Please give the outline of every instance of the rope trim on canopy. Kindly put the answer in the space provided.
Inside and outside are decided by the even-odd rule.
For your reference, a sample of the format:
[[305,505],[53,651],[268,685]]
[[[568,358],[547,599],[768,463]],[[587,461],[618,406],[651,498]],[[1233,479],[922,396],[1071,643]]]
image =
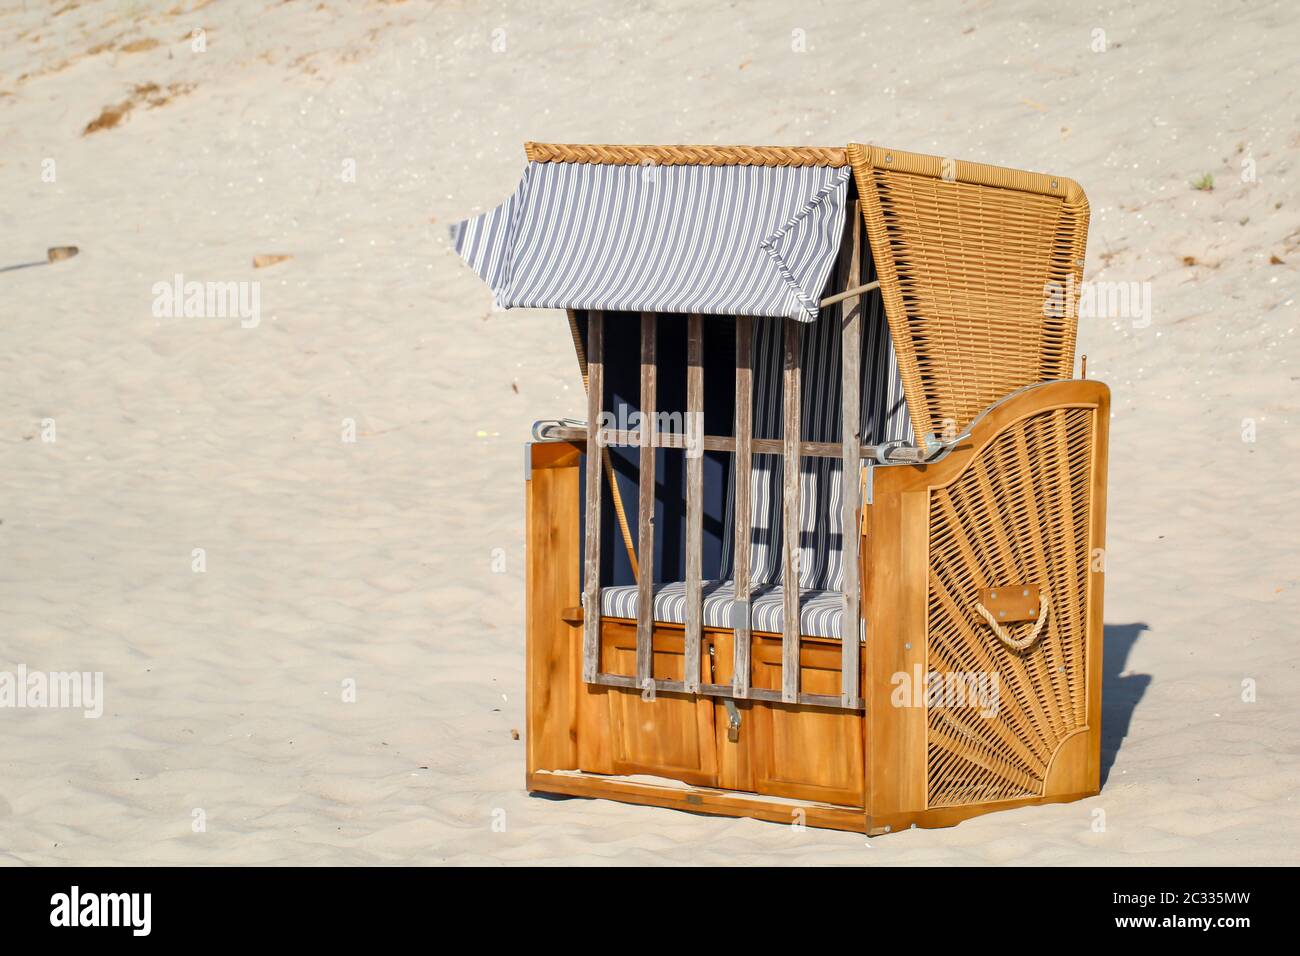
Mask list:
[[634,145],[563,144],[527,142],[525,146],[526,156],[530,162],[564,162],[609,165],[639,165],[643,163],[659,165],[692,165],[711,166],[728,165],[777,167],[794,166],[840,167],[848,165],[845,149],[836,147],[771,147],[684,145],[670,146]]

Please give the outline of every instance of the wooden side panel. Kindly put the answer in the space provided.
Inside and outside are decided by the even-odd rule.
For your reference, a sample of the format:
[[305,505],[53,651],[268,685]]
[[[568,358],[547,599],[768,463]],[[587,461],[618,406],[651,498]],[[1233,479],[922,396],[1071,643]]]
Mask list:
[[1100,791],[1100,769],[1101,755],[1104,612],[1104,597],[1108,463],[1108,434],[1111,403],[1110,390],[1104,387],[1096,397],[1097,405],[1094,432],[1094,471],[1092,487],[1088,588],[1087,677],[1087,719],[1090,731],[1087,753],[1087,769],[1085,778],[1088,792]]
[[579,765],[576,743],[577,701],[580,686],[580,630],[561,619],[562,608],[576,606],[581,586],[579,571],[579,452],[569,444],[536,444],[530,447],[531,476],[526,487],[526,551],[527,691],[526,746],[528,771],[574,769]]
[[926,489],[905,491],[897,486],[918,469],[876,468],[874,472],[874,501],[870,508],[869,535],[862,544],[867,556],[864,607],[867,623],[866,661],[864,691],[866,699],[866,796],[868,817],[922,811],[926,805],[926,712],[923,706],[897,706],[898,674],[913,680],[921,674],[925,663],[928,503]]

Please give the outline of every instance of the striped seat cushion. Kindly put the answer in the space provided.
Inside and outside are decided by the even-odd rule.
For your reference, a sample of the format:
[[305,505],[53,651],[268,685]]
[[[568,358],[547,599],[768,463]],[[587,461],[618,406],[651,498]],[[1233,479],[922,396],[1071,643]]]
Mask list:
[[[800,596],[800,633],[804,636],[840,638],[843,613],[842,593],[836,591],[802,590]],[[702,622],[704,627],[730,628],[734,626],[735,593],[733,581],[708,581],[703,583]],[[783,632],[783,591],[780,585],[769,585],[755,589],[751,599],[751,626],[753,630],[779,634]],[[685,624],[686,597],[684,581],[654,585],[654,620],[663,623]],[[602,616],[635,619],[637,615],[638,591],[635,585],[606,587],[602,591]]]

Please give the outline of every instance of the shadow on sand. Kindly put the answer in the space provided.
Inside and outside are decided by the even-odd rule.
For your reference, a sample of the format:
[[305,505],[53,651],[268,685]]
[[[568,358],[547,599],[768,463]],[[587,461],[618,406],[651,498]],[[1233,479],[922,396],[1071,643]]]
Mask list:
[[1133,713],[1139,701],[1152,681],[1152,676],[1145,674],[1124,674],[1129,654],[1141,634],[1150,628],[1144,623],[1104,625],[1101,763],[1101,783],[1104,788],[1119,749],[1128,733]]

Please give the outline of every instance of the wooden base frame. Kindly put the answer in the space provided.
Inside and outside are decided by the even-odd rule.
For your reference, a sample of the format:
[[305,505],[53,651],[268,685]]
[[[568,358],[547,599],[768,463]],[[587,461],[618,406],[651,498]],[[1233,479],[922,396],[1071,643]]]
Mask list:
[[849,807],[795,800],[781,800],[749,793],[702,787],[678,787],[597,774],[538,771],[528,775],[528,791],[577,797],[598,798],[705,814],[750,818],[784,824],[800,823],[807,826],[856,832],[866,832],[867,821],[861,808]]
[[538,771],[527,775],[528,792],[613,801],[711,815],[741,817],[788,825],[800,825],[880,836],[914,827],[927,829],[952,827],[971,817],[1029,806],[1071,802],[1096,795],[1097,790],[886,816],[869,816],[860,808],[796,800],[780,800],[755,794],[713,788],[670,786],[615,776],[572,772]]
[[[587,621],[572,611],[581,604],[579,472],[583,448],[565,440],[532,445],[528,486],[527,787],[533,791],[876,834],[915,827],[944,827],[996,810],[1083,799],[1099,792],[1106,455],[1109,391],[1096,381],[1071,380],[1031,386],[995,404],[972,424],[969,441],[936,464],[876,467],[863,509],[861,546],[862,614],[867,634],[860,674],[865,711],[839,710],[769,699],[725,700],[699,693],[665,693],[587,683],[583,678],[583,637],[597,640],[602,671],[687,684],[684,628],[614,619]],[[898,675],[954,671],[964,665],[998,673],[1007,688],[1007,713],[980,725],[931,705],[897,705]],[[984,589],[1015,581],[1039,586],[1050,598],[1052,616],[1034,648],[1009,650],[969,608]],[[797,643],[799,690],[836,696],[843,679],[838,641],[804,638]],[[702,687],[736,684],[734,637],[727,629],[701,628],[698,682]],[[753,689],[780,692],[789,649],[783,635],[752,634],[749,679]],[[982,539],[970,542],[950,520],[957,513],[978,524]]]

